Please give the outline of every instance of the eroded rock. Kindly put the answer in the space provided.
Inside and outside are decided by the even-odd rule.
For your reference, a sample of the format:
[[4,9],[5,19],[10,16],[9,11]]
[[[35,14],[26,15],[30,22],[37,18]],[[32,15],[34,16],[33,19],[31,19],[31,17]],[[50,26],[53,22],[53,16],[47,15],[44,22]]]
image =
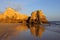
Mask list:
[[42,10],[38,10],[33,12],[32,12],[30,20],[31,23],[47,23],[48,22],[45,15],[43,14]]
[[[28,18],[28,16],[24,14],[20,13],[16,11],[12,8],[7,8],[5,12],[2,14],[0,14],[0,20],[1,22],[10,23],[14,23],[25,22]],[[1,21],[2,20],[4,21]]]

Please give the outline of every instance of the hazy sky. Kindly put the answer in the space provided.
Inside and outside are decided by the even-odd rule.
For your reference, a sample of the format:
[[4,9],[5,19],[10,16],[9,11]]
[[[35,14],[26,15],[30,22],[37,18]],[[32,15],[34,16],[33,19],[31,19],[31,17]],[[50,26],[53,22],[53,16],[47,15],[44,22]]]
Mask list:
[[4,12],[4,11],[7,7],[11,7],[15,9],[24,14],[31,15],[31,12],[37,10],[42,10],[46,16],[48,20],[53,20],[60,21],[60,0],[0,0],[0,12]]

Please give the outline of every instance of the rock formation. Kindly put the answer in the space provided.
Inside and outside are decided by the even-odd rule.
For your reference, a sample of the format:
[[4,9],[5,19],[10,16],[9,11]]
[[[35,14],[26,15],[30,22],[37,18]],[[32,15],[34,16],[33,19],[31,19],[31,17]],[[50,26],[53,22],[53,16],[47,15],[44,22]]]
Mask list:
[[32,12],[30,20],[30,23],[48,23],[48,22],[45,15],[43,14],[42,10],[38,10],[33,12]]
[[6,23],[6,22],[11,23],[17,23],[15,22],[19,23],[17,22],[23,22],[24,21],[25,22],[28,18],[28,16],[24,14],[22,14],[18,12],[11,8],[7,8],[5,12],[2,14],[0,14],[0,20],[2,23],[1,19],[2,20]]
[[5,23],[47,23],[48,22],[45,15],[43,14],[42,10],[38,10],[33,12],[32,13],[30,17],[24,14],[18,12],[12,8],[7,8],[5,12],[1,14],[0,15],[0,22]]

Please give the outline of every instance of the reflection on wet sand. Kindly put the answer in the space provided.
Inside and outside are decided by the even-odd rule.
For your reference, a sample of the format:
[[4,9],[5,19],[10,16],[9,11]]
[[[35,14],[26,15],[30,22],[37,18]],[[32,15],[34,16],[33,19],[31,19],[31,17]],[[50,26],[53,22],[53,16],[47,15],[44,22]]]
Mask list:
[[[2,28],[3,24],[1,27],[0,25],[0,40],[18,40],[23,39],[24,40],[28,40],[29,37],[29,40],[33,38],[30,37],[34,36],[32,37],[42,37],[42,35],[44,31],[44,27],[41,26],[43,25],[32,25],[28,24],[30,25],[22,24],[16,24],[18,25],[14,24],[5,24],[3,29],[3,26]],[[29,30],[29,31],[28,32],[28,30]],[[3,35],[3,36],[2,37],[2,35]],[[24,37],[25,36],[27,37]]]
[[29,28],[32,35],[36,37],[39,36],[37,37],[42,37],[42,35],[45,29],[44,28],[42,25],[33,25],[35,24],[31,25],[21,24],[22,25],[18,25],[16,28],[16,30],[21,31],[19,32],[23,31],[27,31],[28,29]]
[[22,25],[18,25],[16,28],[17,31],[24,31],[28,30],[28,28],[26,24],[20,24]]
[[33,36],[38,37],[42,37],[42,35],[45,29],[44,28],[42,25],[30,25],[30,31]]

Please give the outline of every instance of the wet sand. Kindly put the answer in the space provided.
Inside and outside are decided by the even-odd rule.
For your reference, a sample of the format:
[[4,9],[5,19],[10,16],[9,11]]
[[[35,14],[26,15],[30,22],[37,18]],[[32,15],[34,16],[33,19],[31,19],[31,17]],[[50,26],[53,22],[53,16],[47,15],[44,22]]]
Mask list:
[[55,25],[45,26],[41,25],[43,26],[38,25],[40,26],[36,25],[28,25],[16,23],[8,23],[10,24],[6,23],[0,23],[0,40],[60,40],[60,25]]

